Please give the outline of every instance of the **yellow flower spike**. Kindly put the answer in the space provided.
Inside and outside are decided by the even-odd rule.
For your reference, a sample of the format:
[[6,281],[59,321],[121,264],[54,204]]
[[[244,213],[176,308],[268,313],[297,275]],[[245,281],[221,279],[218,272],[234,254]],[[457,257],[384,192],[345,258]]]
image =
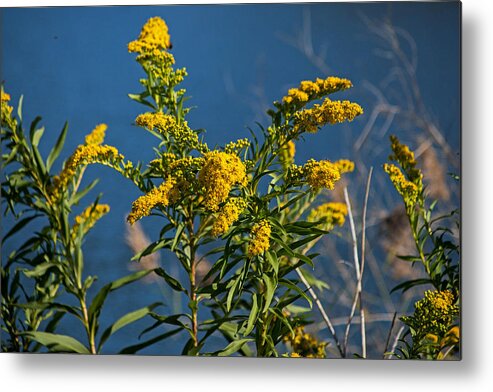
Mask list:
[[150,215],[152,209],[157,206],[168,206],[170,202],[169,196],[171,191],[177,182],[174,178],[168,177],[168,179],[156,188],[153,189],[133,202],[131,211],[127,218],[127,220],[131,225],[143,217]]
[[233,198],[228,200],[224,206],[220,210],[212,226],[211,231],[211,236],[217,237],[227,232],[233,223],[237,221],[241,213],[245,210],[246,206],[246,201],[240,198]]
[[397,165],[387,163],[383,165],[384,170],[389,176],[393,184],[396,189],[402,196],[406,206],[406,208],[412,208],[416,203],[418,196],[419,192],[419,188],[416,184],[412,182],[407,180]]
[[1,91],[0,100],[0,102],[4,103],[5,102],[9,102],[11,98],[11,96],[7,93],[6,93],[3,91]]
[[153,17],[148,20],[143,27],[137,40],[133,41],[128,44],[128,51],[131,52],[141,53],[151,51],[155,49],[168,49],[171,47],[170,36],[168,31],[168,27],[162,18],[158,17]]
[[310,334],[305,332],[303,326],[299,326],[294,329],[294,336],[291,336],[291,334],[284,336],[283,341],[290,344],[293,352],[289,355],[292,357],[319,358],[326,358],[325,348],[328,344],[324,342],[319,342],[314,336]]
[[250,242],[248,246],[247,253],[249,257],[254,257],[264,253],[265,251],[269,249],[270,245],[271,226],[267,220],[262,220],[255,224],[252,229],[250,234],[251,238]]
[[291,140],[290,140],[287,145],[288,157],[291,160],[293,160],[295,156],[296,152],[296,148],[295,143]]
[[354,162],[351,161],[346,159],[342,159],[335,162],[334,163],[334,164],[339,170],[341,174],[352,172],[354,171],[355,166]]
[[52,200],[57,199],[75,175],[79,167],[97,163],[112,166],[117,162],[122,161],[124,157],[118,151],[115,147],[106,145],[87,144],[89,145],[79,145],[74,152],[65,163],[63,168],[60,174],[53,177],[53,181],[50,187],[50,192]]
[[341,123],[345,121],[352,122],[354,118],[363,113],[362,107],[358,104],[346,100],[342,101],[333,101],[327,98],[321,105],[316,104],[310,109],[306,109],[295,113],[295,121],[294,130],[295,132],[306,131],[310,133],[315,133],[321,127],[328,124],[332,124]]
[[76,216],[74,225],[72,229],[72,237],[74,238],[78,236],[79,230],[81,226],[84,234],[88,232],[95,224],[100,218],[107,214],[110,210],[110,206],[106,204],[98,204],[95,206],[90,206],[85,209],[80,215]]
[[329,226],[333,226],[337,225],[341,226],[345,223],[345,219],[348,212],[347,207],[345,203],[333,202],[328,202],[312,210],[308,216],[307,220],[311,222],[316,222],[322,220]]
[[105,134],[105,133],[107,129],[107,125],[105,124],[98,124],[93,130],[90,134],[85,137],[85,144],[88,145],[100,145],[104,142]]
[[415,158],[414,153],[407,145],[400,143],[399,139],[393,135],[390,137],[391,141],[391,147],[393,154],[389,156],[389,159],[398,162],[401,166],[406,175],[408,176],[409,180],[416,184],[421,190],[422,186],[422,172],[417,167],[417,162]]
[[217,211],[220,204],[226,200],[233,186],[239,184],[246,185],[246,167],[237,155],[219,151],[212,151],[204,154],[204,164],[198,175],[199,184],[204,188],[204,204],[206,208],[211,211]]
[[459,313],[459,307],[455,303],[455,298],[451,290],[437,291],[433,291],[429,290],[424,293],[424,298],[415,303],[415,310],[413,316],[405,316],[401,318],[405,323],[409,325],[423,338],[430,334],[436,335],[439,339],[444,337],[450,330],[451,325]]
[[282,99],[282,102],[287,105],[293,105],[298,108],[303,106],[308,102],[312,100],[318,99],[329,94],[352,87],[351,81],[347,79],[336,77],[329,77],[325,79],[319,78],[314,81],[302,81],[298,88],[293,88],[288,90],[288,94]]
[[340,180],[341,174],[338,168],[335,164],[328,160],[317,161],[313,160],[309,160],[303,167],[303,170],[306,174],[306,180],[311,187],[315,189],[326,188],[330,190],[333,190],[336,182]]

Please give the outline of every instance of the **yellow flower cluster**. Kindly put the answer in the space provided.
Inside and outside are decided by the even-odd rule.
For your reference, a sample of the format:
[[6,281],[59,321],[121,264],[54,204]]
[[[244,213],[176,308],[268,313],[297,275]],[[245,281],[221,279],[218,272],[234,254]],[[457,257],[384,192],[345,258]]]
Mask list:
[[171,137],[179,144],[183,147],[191,149],[196,149],[203,153],[208,151],[208,148],[206,144],[199,141],[198,134],[189,128],[186,121],[178,125],[176,118],[171,115],[165,114],[161,112],[149,112],[139,115],[136,119],[136,124],[151,131],[155,130],[162,135]]
[[398,162],[401,166],[408,177],[410,181],[414,182],[420,189],[422,182],[422,174],[420,170],[416,167],[417,163],[414,154],[407,145],[401,144],[399,140],[396,136],[393,135],[390,137],[391,141],[391,147],[393,154],[389,156],[389,159]]
[[294,329],[294,336],[286,335],[283,339],[285,343],[289,343],[293,352],[289,356],[297,358],[299,357],[312,358],[326,358],[325,348],[327,344],[323,342],[319,342],[314,336],[306,332],[302,326],[299,326]]
[[177,181],[171,177],[168,177],[167,180],[156,188],[154,188],[146,194],[140,197],[132,203],[132,209],[126,220],[131,224],[133,224],[143,217],[150,215],[152,209],[157,206],[168,206],[170,202],[170,193]]
[[413,316],[405,316],[401,318],[404,322],[414,330],[418,338],[423,338],[430,334],[434,335],[441,339],[448,334],[455,319],[459,313],[459,307],[455,303],[455,298],[451,290],[437,291],[433,291],[429,290],[425,292],[424,298],[415,303],[415,310]]
[[211,235],[215,237],[219,236],[227,232],[233,223],[237,221],[240,215],[245,209],[247,205],[245,200],[240,198],[230,198],[226,203],[220,210],[212,226],[211,231]]
[[264,253],[265,251],[269,249],[270,245],[271,226],[267,220],[262,220],[253,226],[250,235],[251,239],[247,249],[247,253],[249,257],[254,257]]
[[330,227],[337,225],[341,226],[344,224],[346,216],[348,212],[347,207],[345,203],[333,202],[328,202],[316,208],[311,211],[308,217],[308,221],[315,222],[322,221]]
[[205,189],[204,204],[207,209],[211,211],[217,211],[220,204],[226,200],[233,186],[239,184],[246,185],[246,170],[245,166],[238,156],[234,154],[230,154],[220,151],[214,151],[204,154],[204,164],[198,175],[199,184]]
[[288,156],[289,160],[293,160],[295,156],[296,152],[296,148],[295,144],[291,139],[287,144],[287,148]]
[[143,27],[137,40],[133,41],[128,44],[128,51],[131,52],[141,53],[151,51],[155,49],[167,49],[171,47],[170,36],[168,32],[168,27],[164,21],[164,20],[159,17],[153,17],[148,20]]
[[416,203],[419,194],[419,190],[418,186],[414,183],[407,180],[397,165],[385,163],[383,166],[384,171],[388,174],[393,184],[396,189],[402,196],[406,206],[406,208],[412,208]]
[[342,160],[335,161],[334,164],[339,170],[341,174],[353,172],[355,167],[354,161],[353,163],[352,161],[345,159],[340,159]]
[[289,89],[287,96],[283,97],[283,103],[288,104],[292,104],[298,106],[302,106],[311,100],[319,98],[332,93],[352,87],[352,83],[347,79],[332,76],[325,79],[318,78],[314,81],[302,81],[298,88]]
[[58,198],[62,192],[75,175],[79,167],[96,163],[102,164],[114,167],[117,163],[122,161],[124,157],[118,151],[114,146],[90,144],[88,145],[79,145],[74,152],[65,163],[63,168],[60,174],[53,177],[53,182],[50,188],[50,192],[53,200]]
[[74,225],[72,229],[72,237],[74,238],[78,236],[81,227],[84,234],[88,232],[95,224],[99,219],[110,211],[110,206],[106,204],[98,204],[95,206],[91,205],[84,210],[80,215],[76,216]]
[[251,143],[250,142],[247,138],[243,138],[245,139],[240,139],[235,142],[231,142],[226,145],[224,149],[224,152],[229,153],[229,154],[236,153],[236,154],[242,150],[249,147]]
[[13,107],[8,104],[11,98],[9,94],[5,93],[2,88],[0,98],[0,120],[2,125],[7,125],[10,129],[15,128],[15,120],[12,119],[12,115]]
[[314,161],[316,160],[310,159],[303,167],[303,171],[305,175],[307,183],[314,189],[326,188],[330,190],[333,190],[336,182],[340,180],[341,174],[339,168],[335,164],[328,160]]
[[326,98],[322,104],[315,104],[312,108],[303,110],[295,113],[294,128],[294,132],[306,131],[311,133],[315,133],[321,127],[328,124],[332,124],[341,123],[345,121],[352,121],[357,116],[363,114],[363,109],[359,104],[351,102],[347,100],[341,101],[333,101],[328,98]]
[[100,124],[95,127],[93,131],[85,137],[85,144],[88,145],[100,145],[104,142],[105,134],[105,133],[107,129],[107,125],[105,124]]

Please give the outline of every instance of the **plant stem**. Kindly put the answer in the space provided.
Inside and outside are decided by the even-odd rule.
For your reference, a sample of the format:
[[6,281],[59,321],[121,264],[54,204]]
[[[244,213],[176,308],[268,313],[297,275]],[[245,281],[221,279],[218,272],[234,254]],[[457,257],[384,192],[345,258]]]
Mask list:
[[96,347],[94,338],[89,321],[88,313],[85,299],[85,295],[82,296],[84,297],[79,298],[80,303],[83,315],[85,329],[87,334],[90,347],[91,354],[96,354]]

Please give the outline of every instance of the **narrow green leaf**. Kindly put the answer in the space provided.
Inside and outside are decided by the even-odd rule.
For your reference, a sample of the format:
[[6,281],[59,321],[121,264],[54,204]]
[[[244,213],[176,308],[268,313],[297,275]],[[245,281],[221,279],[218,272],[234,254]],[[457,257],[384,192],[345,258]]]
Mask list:
[[142,343],[136,344],[125,348],[120,351],[119,354],[135,354],[136,352],[141,350],[156,343],[169,337],[174,335],[183,330],[180,328],[178,328],[173,330],[157,336],[146,341]]
[[155,303],[150,305],[128,313],[120,318],[106,329],[103,333],[100,340],[98,348],[99,353],[107,339],[117,331],[122,328],[129,324],[134,322],[144,317],[149,314],[153,309],[157,307],[161,303]]
[[218,351],[212,354],[220,357],[227,356],[233,354],[242,348],[242,346],[249,342],[253,341],[255,339],[253,339],[247,338],[249,339],[244,339],[236,340],[232,342],[222,350]]
[[47,159],[46,166],[49,172],[53,164],[56,160],[60,154],[63,148],[65,141],[68,129],[68,122],[65,122],[64,126],[58,137],[58,138],[53,148],[50,152]]
[[52,352],[70,352],[84,354],[90,354],[89,350],[81,343],[77,340],[70,336],[57,334],[46,332],[33,331],[23,333],[39,343],[45,346]]

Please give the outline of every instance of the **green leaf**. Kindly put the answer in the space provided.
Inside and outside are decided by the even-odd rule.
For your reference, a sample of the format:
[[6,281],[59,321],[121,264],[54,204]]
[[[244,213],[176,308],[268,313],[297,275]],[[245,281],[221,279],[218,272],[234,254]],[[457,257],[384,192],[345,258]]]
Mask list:
[[23,333],[24,334],[32,339],[45,346],[52,352],[70,352],[84,354],[90,354],[90,351],[81,343],[77,340],[69,336],[45,332],[35,331],[32,331]]
[[181,292],[186,292],[186,291],[177,279],[174,278],[165,272],[163,268],[159,268],[155,269],[156,274],[163,278],[168,284],[170,287],[176,291]]
[[263,313],[267,311],[272,301],[277,285],[277,279],[274,277],[270,276],[266,274],[263,274],[262,279],[265,285],[265,290],[264,299],[265,301],[264,306],[262,311]]
[[269,251],[265,253],[265,257],[269,263],[272,267],[274,271],[276,276],[278,275],[279,267],[279,260],[277,257],[276,253],[272,251]]
[[44,133],[45,129],[46,128],[42,127],[35,130],[32,136],[32,140],[31,142],[33,147],[38,147],[40,139]]
[[47,159],[46,166],[48,171],[50,170],[54,162],[55,162],[59,155],[64,145],[68,129],[68,122],[65,122],[64,126],[53,148],[50,152]]
[[142,350],[142,349],[152,345],[171,336],[172,336],[181,331],[182,331],[182,328],[178,328],[173,330],[157,336],[146,341],[142,343],[136,344],[125,348],[120,351],[119,354],[134,354],[138,351]]
[[132,274],[126,276],[104,286],[93,299],[89,308],[88,312],[91,323],[93,323],[99,314],[103,304],[108,294],[113,291],[142,278],[155,270],[152,269],[148,270],[138,271]]
[[421,279],[410,280],[402,283],[394,287],[390,292],[391,294],[396,291],[401,289],[403,293],[404,292],[412,288],[413,287],[420,285],[429,284],[433,284],[433,281],[429,279],[419,278]]
[[33,269],[32,270],[24,269],[22,271],[26,277],[30,278],[34,278],[39,277],[47,273],[47,271],[53,268],[54,269],[60,269],[60,267],[58,264],[51,262],[46,262],[38,265]]
[[236,352],[242,348],[242,346],[249,342],[253,341],[255,339],[246,338],[242,339],[236,340],[232,342],[222,350],[221,350],[214,353],[212,354],[220,357],[227,356],[228,356]]
[[20,220],[9,230],[7,234],[3,237],[2,242],[3,243],[11,236],[15,234],[16,232],[20,230],[25,226],[32,220],[40,216],[41,215],[31,215]]
[[252,306],[248,320],[248,322],[243,336],[247,336],[253,329],[255,325],[255,320],[256,322],[258,312],[257,295],[255,294],[253,295],[252,296]]
[[129,324],[134,322],[142,318],[151,313],[152,310],[157,307],[161,303],[155,303],[150,305],[128,313],[120,318],[114,323],[107,328],[103,333],[100,340],[98,348],[99,353],[107,339],[117,331],[122,328]]

